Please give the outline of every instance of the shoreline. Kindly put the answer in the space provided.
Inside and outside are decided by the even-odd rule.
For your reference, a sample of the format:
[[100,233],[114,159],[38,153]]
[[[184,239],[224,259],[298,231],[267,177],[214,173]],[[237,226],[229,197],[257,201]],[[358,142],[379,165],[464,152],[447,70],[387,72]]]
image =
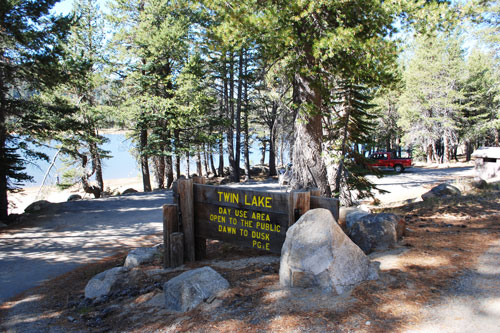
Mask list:
[[[45,200],[53,203],[66,202],[70,195],[78,194],[84,199],[91,199],[94,197],[89,194],[84,192],[79,183],[68,189],[62,190],[55,186],[56,185],[44,186],[40,192],[40,186],[23,187],[19,192],[8,194],[9,208],[9,214],[20,214],[24,212],[24,209],[32,203],[39,200]],[[139,175],[135,177],[111,179],[104,179],[104,184],[106,192],[114,193],[118,192],[120,193],[129,188],[133,188],[142,193],[142,180]]]

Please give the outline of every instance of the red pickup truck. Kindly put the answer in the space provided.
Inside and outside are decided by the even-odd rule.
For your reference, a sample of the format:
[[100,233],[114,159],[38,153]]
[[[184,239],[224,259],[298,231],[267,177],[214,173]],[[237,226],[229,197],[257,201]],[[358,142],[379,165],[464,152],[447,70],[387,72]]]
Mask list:
[[372,161],[369,165],[373,167],[384,168],[393,168],[396,172],[401,173],[407,168],[411,168],[412,164],[412,160],[406,152],[402,155],[404,156],[405,154],[409,157],[398,157],[392,152],[377,152],[370,155],[369,158]]

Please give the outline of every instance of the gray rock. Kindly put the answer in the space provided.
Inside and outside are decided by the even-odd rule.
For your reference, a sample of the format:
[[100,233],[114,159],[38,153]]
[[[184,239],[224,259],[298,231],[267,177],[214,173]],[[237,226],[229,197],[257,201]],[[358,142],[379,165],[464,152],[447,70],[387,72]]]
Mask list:
[[472,187],[476,188],[477,189],[486,189],[488,187],[488,183],[483,179],[479,179],[472,182]]
[[152,262],[155,256],[160,252],[158,247],[140,247],[130,251],[126,258],[125,262],[124,267],[130,268],[139,266],[139,265]]
[[93,277],[87,284],[85,288],[85,297],[91,299],[95,299],[110,294],[113,288],[118,285],[120,280],[123,276],[126,271],[123,267],[116,267],[100,273]]
[[24,212],[27,213],[33,213],[38,212],[45,209],[51,205],[52,204],[48,201],[44,200],[40,200],[35,202],[34,202],[27,207],[25,208]]
[[170,280],[163,285],[166,309],[170,311],[185,312],[189,311],[194,308],[203,301],[206,300],[220,292],[229,288],[229,282],[218,273],[210,267],[201,268],[185,272]]
[[367,215],[370,215],[370,213],[365,211],[360,210],[358,211],[353,211],[348,214],[345,219],[345,226],[346,230],[350,230],[354,223],[358,222],[360,219]]
[[461,194],[460,190],[454,186],[446,183],[444,183],[439,185],[432,188],[429,192],[425,193],[421,196],[424,201],[426,201],[430,199],[438,197],[455,196],[460,196]]
[[380,214],[370,214],[363,217],[356,222],[352,224],[348,230],[348,234],[352,241],[358,245],[366,254],[368,254],[374,251],[383,250],[394,247],[404,234],[405,224],[404,219],[397,215],[389,213],[382,213]]
[[293,226],[288,229],[285,242],[282,249],[280,267],[280,284],[285,287],[317,287],[325,291],[330,291],[340,294],[365,280],[378,279],[377,268],[360,249],[345,234],[335,220],[329,210],[323,209],[313,209],[304,214]]
[[77,194],[73,194],[69,196],[67,200],[68,202],[71,201],[75,201],[80,200],[82,199],[81,195]]
[[125,190],[122,193],[122,195],[133,194],[133,193],[137,193],[138,191],[132,188],[129,188]]
[[366,209],[363,209],[355,207],[340,207],[339,210],[339,217],[338,224],[344,229],[342,230],[346,230],[347,226],[347,219],[349,215],[355,214],[357,214],[350,218],[354,219],[358,218],[355,216],[360,216],[364,214],[365,215],[370,213],[371,212],[364,207],[362,207]]

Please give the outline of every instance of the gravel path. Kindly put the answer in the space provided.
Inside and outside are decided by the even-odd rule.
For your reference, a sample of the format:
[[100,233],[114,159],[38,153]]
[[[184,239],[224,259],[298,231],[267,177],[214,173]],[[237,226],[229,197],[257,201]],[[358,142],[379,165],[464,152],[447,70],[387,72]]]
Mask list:
[[468,332],[495,333],[500,332],[500,240],[496,240],[490,247],[478,260],[476,268],[467,272],[452,282],[452,286],[438,304],[428,306],[424,312],[427,319],[417,327],[406,332],[423,332],[429,333]]

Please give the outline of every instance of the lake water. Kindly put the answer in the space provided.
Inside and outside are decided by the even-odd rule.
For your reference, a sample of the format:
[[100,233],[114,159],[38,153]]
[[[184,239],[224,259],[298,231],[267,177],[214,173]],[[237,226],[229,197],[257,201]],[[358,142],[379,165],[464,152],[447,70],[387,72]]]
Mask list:
[[[141,175],[140,167],[131,152],[133,145],[131,141],[122,134],[107,134],[103,135],[110,140],[101,147],[109,152],[112,157],[103,161],[103,175],[104,179],[114,179],[136,177]],[[28,165],[26,170],[28,174],[34,177],[34,182],[25,184],[26,187],[38,186],[41,185],[44,175],[50,163],[40,160],[34,165]],[[61,172],[62,163],[59,156],[56,165],[52,168],[46,181],[45,185],[55,184],[58,176]],[[258,146],[259,142],[255,141],[254,145],[251,147],[250,160],[251,166],[260,163],[261,153]],[[58,150],[54,148],[45,148],[41,150],[48,155],[51,160]],[[196,169],[195,158],[191,158],[190,169],[190,173],[195,173]],[[186,173],[187,170],[184,158],[181,163],[181,172]],[[215,166],[218,167],[218,155],[214,155]],[[229,163],[227,153],[224,157],[226,167]],[[268,160],[268,156],[266,153],[266,164]]]

